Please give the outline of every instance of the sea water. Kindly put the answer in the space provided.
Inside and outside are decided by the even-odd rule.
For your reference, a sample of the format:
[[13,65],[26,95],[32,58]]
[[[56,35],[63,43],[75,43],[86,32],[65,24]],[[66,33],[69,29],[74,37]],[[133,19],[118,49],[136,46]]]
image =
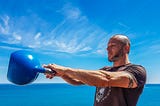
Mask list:
[[[94,99],[95,87],[87,86],[86,85],[80,86],[74,86],[66,84],[32,84],[23,86],[19,86],[11,84],[0,84],[0,106],[93,106]],[[145,86],[143,93],[140,97],[137,106],[160,106],[160,85],[150,84],[149,84]]]

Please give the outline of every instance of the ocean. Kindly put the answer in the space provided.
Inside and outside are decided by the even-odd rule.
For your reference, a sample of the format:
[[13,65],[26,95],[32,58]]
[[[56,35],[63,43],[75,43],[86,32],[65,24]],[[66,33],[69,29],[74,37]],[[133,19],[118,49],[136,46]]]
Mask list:
[[[32,84],[23,86],[19,86],[11,84],[0,84],[0,106],[93,106],[94,96],[95,91],[95,87],[87,86],[86,85],[80,86],[74,86],[67,84]],[[160,85],[156,84],[146,84],[144,90],[142,95],[141,95],[139,100],[137,106],[160,106]]]

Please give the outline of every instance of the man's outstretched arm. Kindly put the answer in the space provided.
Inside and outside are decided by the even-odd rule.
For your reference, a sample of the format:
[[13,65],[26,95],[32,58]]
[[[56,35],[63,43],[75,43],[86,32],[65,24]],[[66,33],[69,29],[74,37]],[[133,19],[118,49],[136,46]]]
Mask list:
[[116,72],[110,72],[102,70],[98,70],[90,71],[92,70],[75,69],[67,67],[60,66],[55,64],[51,64],[44,67],[49,68],[52,70],[56,71],[57,75],[63,78],[63,76],[68,76],[68,78],[74,79],[81,82],[82,83],[92,86],[102,87],[106,87],[110,86],[115,87],[132,88],[138,87],[137,86],[137,80],[136,82],[135,78],[131,78],[134,76],[132,76],[128,73],[122,71]]

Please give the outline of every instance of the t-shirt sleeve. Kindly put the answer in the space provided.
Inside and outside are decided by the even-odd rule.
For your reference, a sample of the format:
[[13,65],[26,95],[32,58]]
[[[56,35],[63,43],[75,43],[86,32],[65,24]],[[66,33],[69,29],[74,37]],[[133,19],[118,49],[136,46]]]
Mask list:
[[131,65],[133,66],[129,66],[126,70],[127,73],[128,71],[134,80],[135,78],[135,80],[137,83],[138,87],[143,86],[146,82],[146,72],[145,68],[140,65]]

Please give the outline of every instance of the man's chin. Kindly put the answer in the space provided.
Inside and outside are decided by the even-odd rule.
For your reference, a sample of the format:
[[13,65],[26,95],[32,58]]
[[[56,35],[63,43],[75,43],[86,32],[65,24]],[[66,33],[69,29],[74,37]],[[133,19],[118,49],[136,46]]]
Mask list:
[[113,58],[108,58],[109,63],[110,62],[114,62],[118,60],[118,57],[111,57]]
[[109,62],[113,62],[113,60],[109,58],[108,59]]

